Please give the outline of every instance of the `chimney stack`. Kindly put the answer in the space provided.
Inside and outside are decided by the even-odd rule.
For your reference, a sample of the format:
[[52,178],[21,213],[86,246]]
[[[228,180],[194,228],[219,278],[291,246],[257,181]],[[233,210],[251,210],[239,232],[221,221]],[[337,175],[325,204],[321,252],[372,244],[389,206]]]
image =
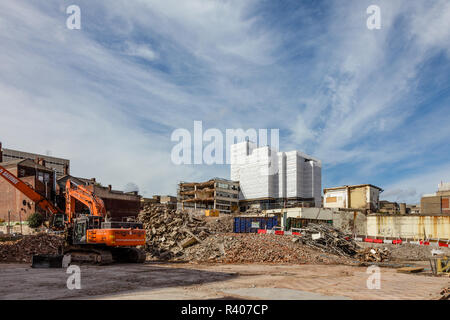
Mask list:
[[112,185],[108,185],[108,190],[111,191],[112,191]]

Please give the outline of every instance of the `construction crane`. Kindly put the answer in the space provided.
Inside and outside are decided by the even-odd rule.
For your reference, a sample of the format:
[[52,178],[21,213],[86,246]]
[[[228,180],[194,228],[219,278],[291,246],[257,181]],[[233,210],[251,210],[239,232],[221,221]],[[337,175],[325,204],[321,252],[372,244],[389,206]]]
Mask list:
[[[55,230],[64,230],[67,239],[63,252],[71,255],[72,261],[91,262],[102,264],[106,264],[117,261],[141,263],[145,261],[145,252],[135,247],[145,244],[145,233],[142,223],[133,221],[107,221],[104,201],[85,187],[68,180],[66,184],[66,204],[65,213],[36,191],[2,166],[0,166],[0,174],[3,178],[33,201],[46,212],[50,212],[52,220],[51,227]],[[80,202],[88,209],[89,213],[76,213],[76,201]]]

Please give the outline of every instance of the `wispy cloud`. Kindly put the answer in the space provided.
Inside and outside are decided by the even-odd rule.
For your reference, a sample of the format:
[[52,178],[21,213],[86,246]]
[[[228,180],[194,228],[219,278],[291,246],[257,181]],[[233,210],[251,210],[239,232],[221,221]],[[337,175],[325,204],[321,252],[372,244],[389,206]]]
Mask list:
[[[175,193],[177,181],[230,175],[227,166],[175,166],[170,162],[171,132],[176,128],[192,128],[194,120],[203,120],[205,128],[281,128],[281,149],[294,148],[308,152],[324,161],[323,186],[353,183],[374,183],[394,189],[410,190],[416,181],[407,178],[421,173],[425,164],[441,170],[450,159],[450,152],[437,152],[437,148],[450,137],[449,91],[450,57],[450,7],[447,1],[436,1],[432,3],[404,1],[378,1],[382,11],[382,30],[369,31],[366,27],[366,9],[370,1],[334,2],[288,2],[179,0],[99,1],[79,1],[82,13],[82,30],[67,30],[65,8],[72,3],[57,0],[0,2],[0,103],[2,111],[0,135],[6,147],[42,152],[48,149],[54,154],[72,158],[73,174],[93,177],[121,188],[131,181],[146,193]],[[422,189],[416,188],[417,194],[396,192],[402,197],[417,198]]]

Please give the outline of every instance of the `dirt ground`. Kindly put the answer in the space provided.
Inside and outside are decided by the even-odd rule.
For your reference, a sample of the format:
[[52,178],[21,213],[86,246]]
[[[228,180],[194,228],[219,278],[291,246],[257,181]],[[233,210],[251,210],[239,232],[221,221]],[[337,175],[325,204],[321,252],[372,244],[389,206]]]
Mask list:
[[[107,266],[81,266],[81,289],[68,290],[66,283],[69,276],[64,269],[31,269],[28,264],[0,264],[1,283],[0,290],[0,299],[161,299],[165,300],[180,299],[351,299],[436,299],[441,289],[450,284],[450,278],[432,277],[429,273],[419,274],[402,274],[391,268],[381,268],[381,289],[367,289],[367,280],[369,276],[366,267],[361,267],[338,265],[319,265],[229,264],[199,265],[174,263],[170,264],[147,263],[142,265],[130,264],[122,264]],[[423,267],[428,266],[422,261]]]

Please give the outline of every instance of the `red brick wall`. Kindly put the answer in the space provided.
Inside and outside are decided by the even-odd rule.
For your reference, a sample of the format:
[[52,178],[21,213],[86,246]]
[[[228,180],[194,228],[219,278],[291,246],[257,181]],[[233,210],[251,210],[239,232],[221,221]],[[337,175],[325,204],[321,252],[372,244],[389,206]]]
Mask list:
[[[0,179],[0,219],[7,221],[8,219],[8,211],[11,211],[11,221],[19,221],[21,217],[22,221],[27,219],[29,215],[35,212],[35,203],[33,202],[27,197],[16,189],[3,179]],[[34,177],[25,177],[20,179],[34,187]],[[27,202],[26,206],[22,205],[24,200]],[[16,174],[15,170],[9,170],[14,174]]]
[[[21,192],[19,191],[9,183],[3,179],[0,179],[0,219],[7,221],[8,219],[8,211],[11,211],[11,221],[26,220],[30,214],[37,212],[41,212],[41,209],[33,202]],[[34,174],[33,176],[19,177],[22,181],[30,185],[39,193],[45,196],[45,184],[35,178]],[[16,176],[18,176],[18,167],[12,168],[7,168],[10,172]],[[52,184],[50,181],[47,186],[49,199],[50,197],[52,188]],[[27,203],[24,207],[23,203],[24,199]]]

